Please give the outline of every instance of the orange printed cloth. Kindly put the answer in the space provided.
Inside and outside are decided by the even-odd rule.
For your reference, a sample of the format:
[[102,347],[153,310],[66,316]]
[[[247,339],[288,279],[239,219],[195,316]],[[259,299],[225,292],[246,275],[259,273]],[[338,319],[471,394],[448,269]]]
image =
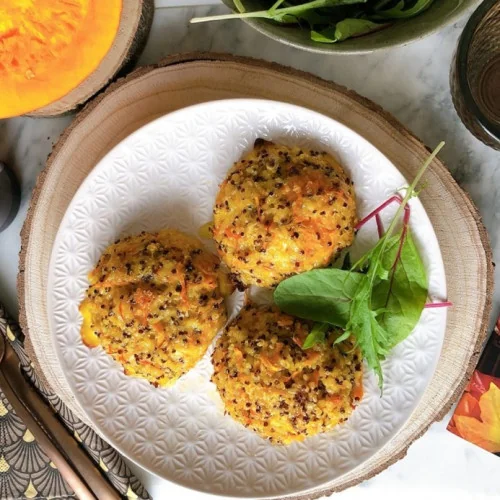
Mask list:
[[448,425],[447,429],[458,436],[488,451],[500,456],[500,317],[494,331],[486,345],[477,367],[472,376],[457,406],[453,416]]

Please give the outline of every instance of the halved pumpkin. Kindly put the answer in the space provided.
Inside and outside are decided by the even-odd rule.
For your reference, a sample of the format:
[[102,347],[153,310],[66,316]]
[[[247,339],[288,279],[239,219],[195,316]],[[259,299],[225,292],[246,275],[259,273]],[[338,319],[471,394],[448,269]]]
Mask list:
[[87,78],[97,68],[112,46],[119,29],[123,0],[0,0],[0,119],[34,111],[63,97]]

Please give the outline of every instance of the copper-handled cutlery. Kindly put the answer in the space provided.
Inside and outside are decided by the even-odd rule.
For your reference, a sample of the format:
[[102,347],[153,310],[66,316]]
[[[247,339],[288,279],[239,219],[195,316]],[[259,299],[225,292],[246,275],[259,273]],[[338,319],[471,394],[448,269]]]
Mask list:
[[79,499],[86,500],[95,499],[112,500],[121,498],[117,492],[98,470],[90,458],[71,435],[51,408],[26,379],[21,370],[20,362],[14,350],[0,333],[0,387],[16,413],[21,418],[32,433],[42,449],[59,470],[62,476],[75,493]]

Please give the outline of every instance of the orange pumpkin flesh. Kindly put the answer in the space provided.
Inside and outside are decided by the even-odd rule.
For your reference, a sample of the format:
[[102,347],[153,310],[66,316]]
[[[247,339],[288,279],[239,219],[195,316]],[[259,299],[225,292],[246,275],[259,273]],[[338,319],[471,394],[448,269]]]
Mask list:
[[122,0],[0,0],[0,119],[23,114],[35,110],[58,100],[76,87],[95,70],[111,47],[118,31],[122,7]]

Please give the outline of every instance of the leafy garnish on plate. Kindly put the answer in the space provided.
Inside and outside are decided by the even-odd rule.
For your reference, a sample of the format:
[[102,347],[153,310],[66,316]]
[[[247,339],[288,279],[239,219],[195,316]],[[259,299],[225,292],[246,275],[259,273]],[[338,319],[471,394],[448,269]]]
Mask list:
[[285,312],[301,318],[326,323],[340,327],[345,329],[348,322],[353,299],[358,288],[364,278],[364,274],[333,268],[316,269],[293,276],[281,282],[274,292],[274,300],[280,309]]
[[[308,348],[325,338],[325,328],[321,324],[334,325],[345,328],[345,334],[338,338],[338,343],[353,333],[369,367],[377,373],[381,389],[383,384],[381,362],[393,347],[406,338],[418,323],[427,298],[427,278],[423,263],[413,240],[409,224],[410,213],[409,200],[417,194],[417,187],[425,171],[443,146],[442,141],[427,159],[406,191],[404,197],[396,196],[400,205],[386,232],[381,236],[376,245],[348,270],[332,268],[316,269],[289,278],[280,283],[274,293],[274,300],[280,309],[290,314],[317,322],[302,346]],[[403,213],[403,222],[401,228],[397,229]],[[376,210],[370,216],[378,214]]]

